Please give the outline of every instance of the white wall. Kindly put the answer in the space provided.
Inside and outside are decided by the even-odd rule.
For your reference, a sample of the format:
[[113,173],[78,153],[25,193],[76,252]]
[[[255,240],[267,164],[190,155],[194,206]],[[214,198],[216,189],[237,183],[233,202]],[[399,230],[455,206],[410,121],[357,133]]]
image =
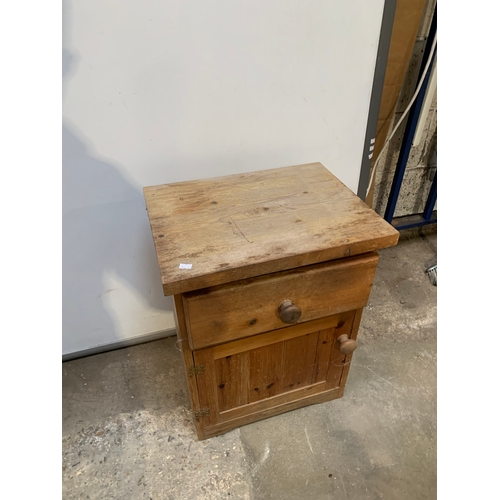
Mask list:
[[198,0],[65,0],[63,13],[63,354],[174,327],[171,299],[163,296],[141,187],[149,185],[320,161],[354,191],[357,187],[383,7],[383,1],[345,0],[272,1]]

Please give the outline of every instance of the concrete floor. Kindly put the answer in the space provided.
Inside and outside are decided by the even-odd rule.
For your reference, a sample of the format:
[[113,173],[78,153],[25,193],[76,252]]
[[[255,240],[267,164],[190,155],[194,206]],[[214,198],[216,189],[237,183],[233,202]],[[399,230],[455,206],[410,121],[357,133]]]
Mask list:
[[222,436],[197,442],[180,357],[175,347],[175,337],[63,363],[63,499],[247,499],[258,500],[395,499],[428,500],[436,497],[436,289],[423,271],[436,260],[436,235],[428,234],[400,242],[396,248],[383,250],[369,303],[364,312],[358,337],[358,345],[342,399],[297,410],[234,430]]

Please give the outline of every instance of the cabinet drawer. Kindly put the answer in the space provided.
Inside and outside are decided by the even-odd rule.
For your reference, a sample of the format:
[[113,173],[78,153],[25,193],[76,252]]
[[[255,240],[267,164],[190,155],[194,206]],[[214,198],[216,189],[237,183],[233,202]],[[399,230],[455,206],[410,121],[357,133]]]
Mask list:
[[377,252],[300,268],[191,292],[182,295],[188,336],[190,347],[194,350],[289,326],[280,317],[280,304],[287,299],[300,309],[301,315],[295,323],[301,323],[343,312],[363,308],[368,300],[378,260]]

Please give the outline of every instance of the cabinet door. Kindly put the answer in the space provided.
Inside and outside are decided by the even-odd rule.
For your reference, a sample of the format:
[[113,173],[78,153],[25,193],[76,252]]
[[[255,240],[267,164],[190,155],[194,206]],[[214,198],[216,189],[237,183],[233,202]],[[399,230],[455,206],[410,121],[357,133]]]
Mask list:
[[345,382],[342,376],[347,357],[340,352],[338,338],[342,333],[355,338],[354,325],[358,323],[356,316],[361,311],[351,311],[213,347],[193,352],[197,375],[196,377],[200,409],[197,416],[204,429],[213,427],[212,432],[206,432],[204,437],[226,431],[234,427],[305,405],[328,400],[341,396],[341,381]]

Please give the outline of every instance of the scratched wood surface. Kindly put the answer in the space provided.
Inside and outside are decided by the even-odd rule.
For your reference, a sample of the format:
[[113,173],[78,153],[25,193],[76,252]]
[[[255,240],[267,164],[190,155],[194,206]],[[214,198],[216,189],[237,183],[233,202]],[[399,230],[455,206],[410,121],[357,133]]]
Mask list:
[[[373,251],[395,245],[400,234],[319,163],[301,165],[208,179],[145,187],[144,192],[165,295],[176,294],[238,280]],[[191,264],[191,269],[180,269],[180,264]]]

